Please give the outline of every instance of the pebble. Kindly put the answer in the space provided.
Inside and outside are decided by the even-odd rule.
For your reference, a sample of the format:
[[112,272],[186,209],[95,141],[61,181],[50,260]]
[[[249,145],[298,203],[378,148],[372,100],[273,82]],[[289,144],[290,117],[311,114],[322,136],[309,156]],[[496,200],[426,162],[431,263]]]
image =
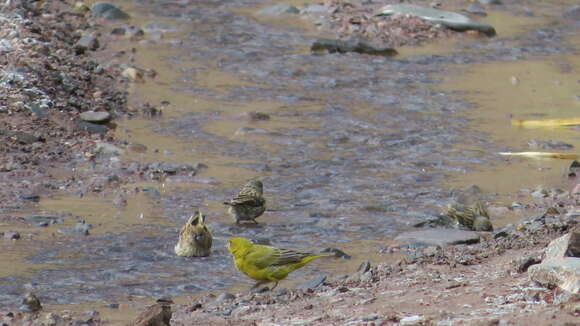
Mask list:
[[111,118],[111,114],[109,112],[101,111],[84,111],[86,112],[82,112],[79,116],[80,119],[87,122],[98,123],[104,123],[108,122]]
[[104,2],[99,2],[94,4],[91,8],[92,16],[98,18],[104,18],[110,20],[124,20],[129,18],[130,16],[126,13],[112,4]]
[[140,153],[144,153],[148,150],[147,146],[139,143],[133,143],[128,145],[128,149],[133,152]]
[[92,225],[83,221],[76,223],[74,229],[75,231],[85,235],[89,235],[89,230],[92,229]]
[[227,292],[223,292],[225,293],[222,293],[217,297],[215,301],[218,302],[234,300],[235,298],[236,297],[232,294]]
[[415,316],[410,316],[404,317],[399,321],[399,325],[404,326],[414,326],[425,325],[427,321],[425,317],[417,315],[413,315]]
[[84,131],[93,134],[103,134],[107,133],[109,129],[106,126],[99,124],[83,121],[79,119],[79,120],[76,121],[75,126],[75,130],[80,131]]
[[16,231],[5,231],[3,235],[4,239],[9,240],[16,240],[21,238],[21,235]]
[[92,51],[96,51],[99,48],[100,44],[97,37],[93,36],[94,35],[86,34],[88,35],[83,35],[77,42],[74,47],[77,55],[83,54],[88,50]]
[[118,156],[124,154],[124,150],[114,145],[102,142],[99,142],[95,144],[95,150],[94,148],[95,153],[103,155]]
[[135,68],[131,67],[128,68],[127,68],[122,72],[121,76],[133,82],[139,82],[143,81],[144,77],[144,76],[143,72]]
[[326,281],[326,275],[320,275],[308,281],[297,286],[297,288],[302,289],[312,289],[317,287],[322,284]]
[[289,4],[282,4],[284,3],[264,8],[256,12],[256,14],[261,15],[272,15],[293,14],[299,14],[300,10],[294,6]]

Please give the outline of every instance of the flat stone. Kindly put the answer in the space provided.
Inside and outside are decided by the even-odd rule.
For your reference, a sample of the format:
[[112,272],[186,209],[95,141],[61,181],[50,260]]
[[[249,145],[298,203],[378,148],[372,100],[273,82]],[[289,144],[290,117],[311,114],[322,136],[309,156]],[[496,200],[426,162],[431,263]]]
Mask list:
[[572,257],[564,257],[566,258],[552,259],[536,265],[529,267],[528,272],[530,280],[534,281],[545,286],[556,286],[564,290],[575,294],[579,293],[580,287],[580,258]]
[[288,4],[282,4],[284,3],[264,8],[256,12],[259,15],[275,15],[288,14],[286,13],[292,14],[296,14],[300,13],[299,9],[292,5]]
[[476,21],[458,13],[414,5],[404,4],[398,4],[394,5],[388,5],[380,9],[380,13],[377,15],[386,15],[403,14],[415,16],[434,24],[439,24],[454,30],[458,31],[477,30],[489,36],[492,36],[496,34],[495,30],[491,25],[479,22]]
[[478,233],[473,231],[469,231],[448,229],[431,229],[433,230],[428,230],[405,232],[397,236],[394,240],[407,243],[422,243],[428,245],[445,245],[468,244],[478,243],[480,241],[480,237]]
[[78,131],[84,131],[93,134],[103,134],[107,133],[109,129],[106,126],[99,124],[83,121],[79,119],[79,120],[76,121],[74,128]]
[[82,112],[79,117],[84,121],[88,122],[97,123],[104,123],[110,120],[112,115],[108,112],[102,111],[85,111],[87,112]]
[[223,292],[225,293],[221,293],[216,299],[216,302],[228,301],[236,299],[234,298],[236,297],[232,294],[227,292]]
[[483,17],[487,16],[487,14],[485,10],[486,9],[481,6],[476,4],[470,4],[465,10],[465,12],[475,15]]
[[528,146],[532,149],[551,149],[566,150],[574,148],[575,147],[571,144],[559,141],[550,140],[546,141],[542,140],[532,139],[528,142]]
[[311,46],[311,52],[315,54],[323,54],[324,52],[333,53],[347,53],[352,52],[362,54],[385,56],[393,56],[399,53],[393,48],[389,47],[377,46],[365,40],[355,38],[351,38],[346,40],[321,38],[315,41]]
[[567,234],[550,242],[545,251],[544,262],[552,259],[558,259],[566,257],[580,257],[580,232],[571,232]]
[[39,117],[43,118],[47,118],[48,116],[48,115],[47,111],[43,108],[35,104],[30,104],[28,107],[33,113]]
[[324,275],[320,275],[304,283],[300,284],[297,288],[302,289],[311,289],[315,288],[320,285],[324,283],[326,279],[326,276]]

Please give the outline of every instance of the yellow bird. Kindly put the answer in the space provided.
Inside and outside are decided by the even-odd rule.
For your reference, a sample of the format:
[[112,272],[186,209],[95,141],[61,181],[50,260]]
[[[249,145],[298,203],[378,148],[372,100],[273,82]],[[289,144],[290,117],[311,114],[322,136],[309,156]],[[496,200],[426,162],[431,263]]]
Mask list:
[[256,287],[269,282],[273,282],[277,283],[272,287],[272,290],[276,287],[279,281],[287,277],[288,274],[297,269],[302,267],[312,260],[322,257],[335,255],[331,253],[322,253],[318,254],[305,252],[301,252],[264,245],[255,244],[246,238],[238,237],[233,237],[229,239],[228,248],[232,255],[236,267],[240,271],[254,280],[258,281],[252,288]]

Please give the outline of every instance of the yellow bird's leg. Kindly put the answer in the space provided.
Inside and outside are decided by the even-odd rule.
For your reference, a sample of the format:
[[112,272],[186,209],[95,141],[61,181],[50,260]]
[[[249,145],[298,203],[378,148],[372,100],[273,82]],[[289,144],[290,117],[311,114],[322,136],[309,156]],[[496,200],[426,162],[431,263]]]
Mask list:
[[251,220],[256,224],[260,224],[254,219]]
[[252,286],[251,290],[256,288],[260,286],[269,282],[271,281],[259,281],[253,286]]
[[274,286],[269,290],[271,291],[275,289],[273,288],[276,288],[279,282],[275,282]]

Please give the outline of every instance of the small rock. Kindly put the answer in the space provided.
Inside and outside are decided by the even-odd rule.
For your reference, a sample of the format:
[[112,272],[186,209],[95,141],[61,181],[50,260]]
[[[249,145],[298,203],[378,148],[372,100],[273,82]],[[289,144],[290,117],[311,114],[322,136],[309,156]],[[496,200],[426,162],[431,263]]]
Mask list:
[[36,194],[22,194],[18,196],[20,199],[25,200],[36,202],[39,202],[40,200],[40,196]]
[[364,274],[370,271],[371,269],[371,265],[369,261],[367,260],[368,261],[364,261],[360,264],[358,270],[357,268],[357,273],[362,274]]
[[103,134],[107,133],[109,129],[105,126],[104,125],[87,122],[80,120],[80,119],[76,121],[75,126],[75,130],[80,131],[84,131],[93,134]]
[[533,149],[551,149],[566,150],[574,148],[575,147],[571,144],[559,141],[544,141],[535,139],[531,139],[533,140],[528,141],[528,146]]
[[132,67],[128,67],[130,68],[126,68],[122,73],[121,76],[133,82],[139,82],[143,81],[144,75],[142,71]]
[[543,188],[539,187],[532,192],[531,195],[534,198],[545,198],[549,196],[549,191]]
[[21,131],[12,131],[14,132],[9,132],[8,135],[9,139],[18,143],[25,145],[33,144],[34,143],[41,140],[40,138],[31,134]]
[[478,16],[483,17],[487,16],[487,14],[484,7],[481,6],[476,4],[470,4],[465,10],[465,12]]
[[518,77],[514,76],[513,75],[510,79],[510,83],[515,86],[518,85],[519,85],[520,81]]
[[269,115],[265,113],[252,111],[247,113],[250,120],[253,121],[265,121],[270,120],[270,115]]
[[97,37],[89,34],[87,35],[83,35],[77,42],[74,46],[76,55],[80,55],[84,54],[87,50],[94,51],[98,49],[100,45]]
[[326,52],[331,53],[346,53],[353,52],[362,54],[386,56],[393,56],[399,53],[395,49],[388,47],[377,46],[365,40],[354,38],[346,40],[334,39],[317,39],[311,46],[311,52],[315,54],[322,54]]
[[171,303],[157,303],[141,313],[130,325],[133,326],[171,326],[170,322],[172,315]]
[[215,301],[218,302],[228,301],[236,299],[234,298],[236,297],[232,294],[227,292],[223,292],[225,293],[222,293],[217,297]]
[[89,235],[89,230],[92,229],[92,225],[83,221],[76,223],[74,228],[75,232],[77,232],[85,235]]
[[87,112],[82,112],[79,116],[80,119],[87,122],[98,123],[104,123],[108,122],[111,118],[111,114],[109,112],[101,111],[85,111]]
[[32,293],[27,293],[22,300],[22,305],[20,309],[27,312],[37,312],[43,309],[39,299]]
[[140,153],[145,153],[147,150],[147,146],[139,143],[133,143],[128,145],[128,149],[133,152]]
[[298,289],[313,289],[324,283],[326,280],[326,275],[320,275],[308,281],[297,286]]
[[39,117],[43,118],[47,118],[48,116],[48,115],[47,111],[38,105],[34,104],[30,104],[28,107],[33,113]]
[[114,145],[102,142],[99,142],[95,144],[95,150],[94,148],[95,153],[100,154],[98,155],[113,156],[118,156],[124,154],[124,150]]
[[425,317],[417,315],[413,315],[415,316],[409,316],[401,318],[399,322],[399,325],[404,326],[419,326],[426,325],[427,320]]
[[515,259],[512,261],[512,265],[517,272],[519,273],[523,273],[527,271],[530,266],[541,263],[541,259],[537,258],[539,257],[535,257],[529,256],[531,257],[522,257]]
[[256,12],[256,14],[261,15],[275,15],[288,14],[286,13],[293,14],[299,14],[300,10],[294,6],[289,4],[278,4],[273,6],[264,8]]
[[157,188],[150,186],[146,186],[142,188],[142,191],[148,196],[155,198],[157,198],[161,196],[161,194]]
[[47,326],[54,326],[58,324],[62,319],[61,317],[53,313],[47,313],[45,317],[45,321]]
[[110,20],[125,20],[131,17],[126,13],[112,4],[104,2],[99,2],[94,4],[91,8],[92,16],[98,18],[104,18]]
[[83,12],[89,12],[91,9],[84,3],[79,1],[74,4],[74,8],[76,11]]
[[169,32],[173,32],[177,31],[177,27],[174,26],[163,22],[152,21],[147,23],[143,26],[143,28],[147,33],[160,32],[164,33]]
[[5,231],[3,235],[4,239],[9,240],[16,240],[21,238],[21,234],[16,231]]
[[117,195],[113,201],[113,205],[117,207],[123,207],[128,205],[127,200],[125,196],[126,195],[120,194],[118,195]]

